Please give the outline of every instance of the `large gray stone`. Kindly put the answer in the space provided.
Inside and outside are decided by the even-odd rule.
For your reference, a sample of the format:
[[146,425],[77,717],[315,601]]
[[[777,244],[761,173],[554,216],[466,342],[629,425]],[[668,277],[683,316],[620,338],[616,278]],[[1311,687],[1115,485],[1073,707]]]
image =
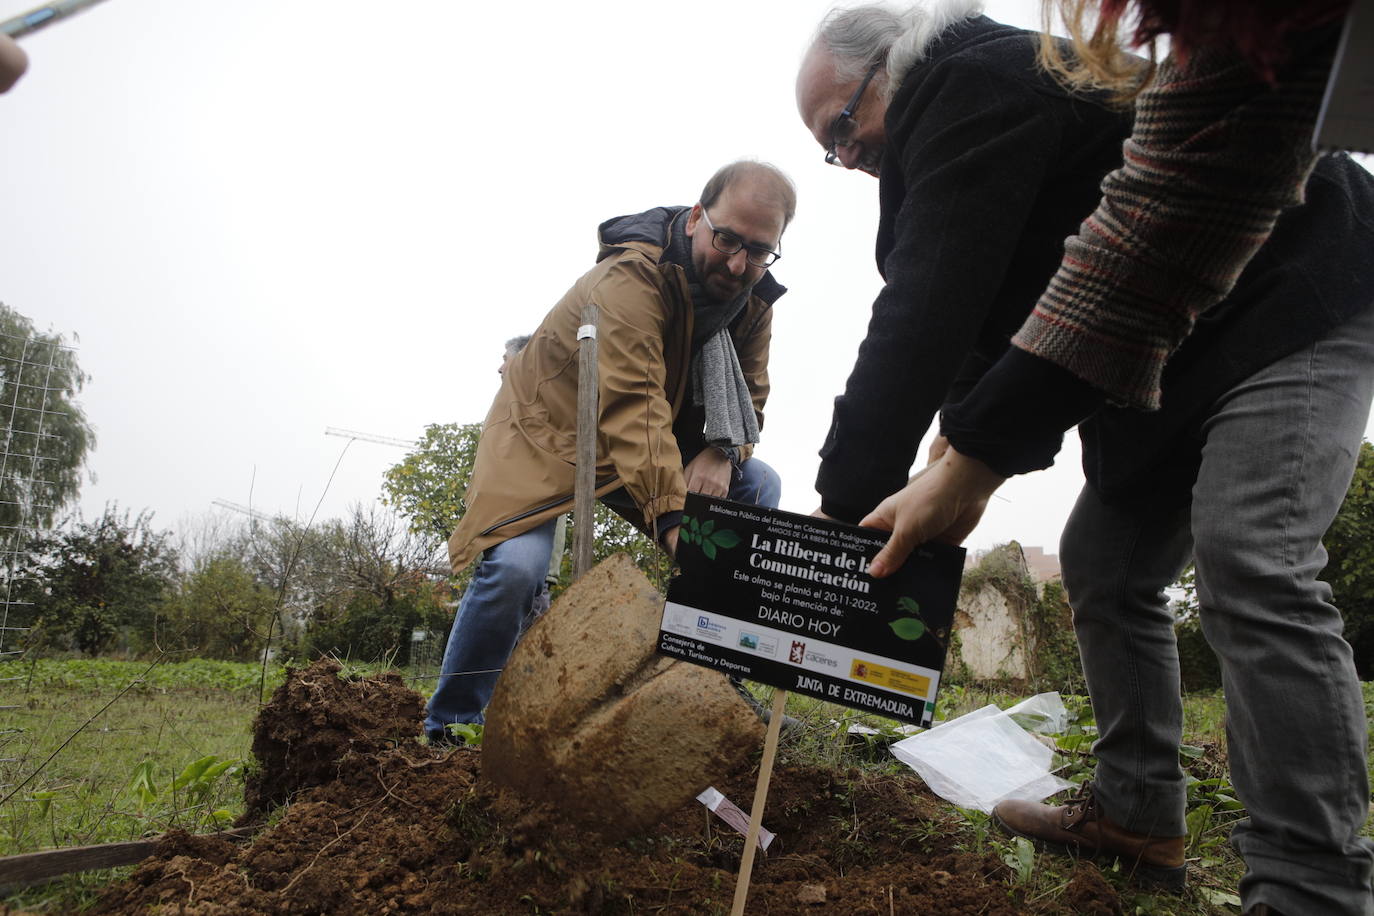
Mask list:
[[487,711],[483,745],[483,775],[534,800],[552,802],[568,817],[614,839],[647,829],[739,766],[762,742],[764,726],[720,673],[655,654],[664,599],[627,556],[618,554],[597,565],[563,594],[519,643],[497,684]]
[[959,636],[957,655],[949,661],[963,663],[974,681],[1028,682],[1034,675],[1034,628],[1030,619],[1031,607],[1035,597],[1028,568],[1019,545],[1013,542],[990,551],[972,572],[966,572],[952,628]]

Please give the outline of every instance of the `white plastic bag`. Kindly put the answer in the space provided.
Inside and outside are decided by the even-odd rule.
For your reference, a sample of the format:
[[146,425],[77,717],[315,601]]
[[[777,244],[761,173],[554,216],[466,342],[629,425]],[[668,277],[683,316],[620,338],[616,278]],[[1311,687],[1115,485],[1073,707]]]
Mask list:
[[1009,798],[1039,801],[1072,785],[1049,772],[1054,752],[1031,736],[1011,716],[1021,712],[1044,718],[1036,731],[1062,731],[1068,716],[1057,693],[1039,694],[1004,711],[991,704],[895,744],[889,749],[901,761],[914,769],[937,795],[962,807],[990,812],[997,802]]
[[1065,731],[1068,726],[1068,713],[1058,692],[1047,692],[1032,696],[1005,710],[1005,715],[1012,717],[1020,716],[1019,722],[1023,728],[1046,734],[1056,734]]

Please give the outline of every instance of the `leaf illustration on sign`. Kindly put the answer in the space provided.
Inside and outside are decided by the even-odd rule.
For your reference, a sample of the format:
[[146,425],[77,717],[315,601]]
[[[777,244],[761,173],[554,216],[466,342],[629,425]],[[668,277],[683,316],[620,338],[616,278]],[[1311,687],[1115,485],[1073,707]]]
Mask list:
[[926,624],[918,618],[905,617],[890,621],[889,625],[898,637],[905,640],[916,640],[922,637],[926,631]]
[[[728,529],[716,528],[714,520],[708,520],[692,533],[692,539],[687,542],[699,544],[704,555],[709,559],[714,560],[719,551],[731,549],[741,543],[741,538],[734,532]],[[684,538],[684,534],[679,537]]]
[[926,624],[920,616],[920,605],[911,597],[903,596],[897,600],[897,606],[900,611],[914,616],[902,617],[889,621],[889,625],[897,636],[902,639],[912,641],[919,639],[927,632]]

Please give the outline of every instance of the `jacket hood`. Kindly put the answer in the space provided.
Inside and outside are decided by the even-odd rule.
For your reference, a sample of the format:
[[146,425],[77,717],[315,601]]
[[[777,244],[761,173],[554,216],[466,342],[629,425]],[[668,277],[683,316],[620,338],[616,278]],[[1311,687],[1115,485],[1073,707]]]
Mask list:
[[[637,214],[614,217],[603,222],[598,228],[599,248],[597,262],[622,249],[635,249],[648,256],[656,263],[660,263],[667,244],[672,221],[689,208],[681,206],[669,207],[656,207]],[[770,271],[766,271],[752,289],[752,294],[771,306],[787,289],[773,277]]]

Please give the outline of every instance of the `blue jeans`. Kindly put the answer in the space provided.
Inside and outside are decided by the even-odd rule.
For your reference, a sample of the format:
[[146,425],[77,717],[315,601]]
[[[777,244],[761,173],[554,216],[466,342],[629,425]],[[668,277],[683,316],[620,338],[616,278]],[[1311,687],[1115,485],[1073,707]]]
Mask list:
[[[537,594],[543,588],[552,550],[555,519],[486,549],[462,598],[449,634],[437,687],[428,704],[425,730],[432,741],[445,740],[445,726],[451,723],[480,723],[500,673],[525,628],[532,621],[528,613]],[[775,508],[781,493],[778,474],[763,462],[752,458],[741,465],[732,481],[728,497],[732,500]]]
[[1107,815],[1129,830],[1160,836],[1183,835],[1186,788],[1178,757],[1183,721],[1178,658],[1171,613],[1164,592],[1194,557],[1202,631],[1220,660],[1227,705],[1227,738],[1232,779],[1249,815],[1234,828],[1231,840],[1248,865],[1240,887],[1244,910],[1263,902],[1285,914],[1374,914],[1374,844],[1358,835],[1369,809],[1366,763],[1367,728],[1360,686],[1329,587],[1317,578],[1327,562],[1322,539],[1349,486],[1374,390],[1374,316],[1372,310],[1318,342],[1253,374],[1213,404],[1203,426],[1202,464],[1187,507],[1176,509],[1165,503],[1127,508],[1105,505],[1085,487],[1062,536],[1061,560],[1085,673],[1100,733],[1094,792]]

